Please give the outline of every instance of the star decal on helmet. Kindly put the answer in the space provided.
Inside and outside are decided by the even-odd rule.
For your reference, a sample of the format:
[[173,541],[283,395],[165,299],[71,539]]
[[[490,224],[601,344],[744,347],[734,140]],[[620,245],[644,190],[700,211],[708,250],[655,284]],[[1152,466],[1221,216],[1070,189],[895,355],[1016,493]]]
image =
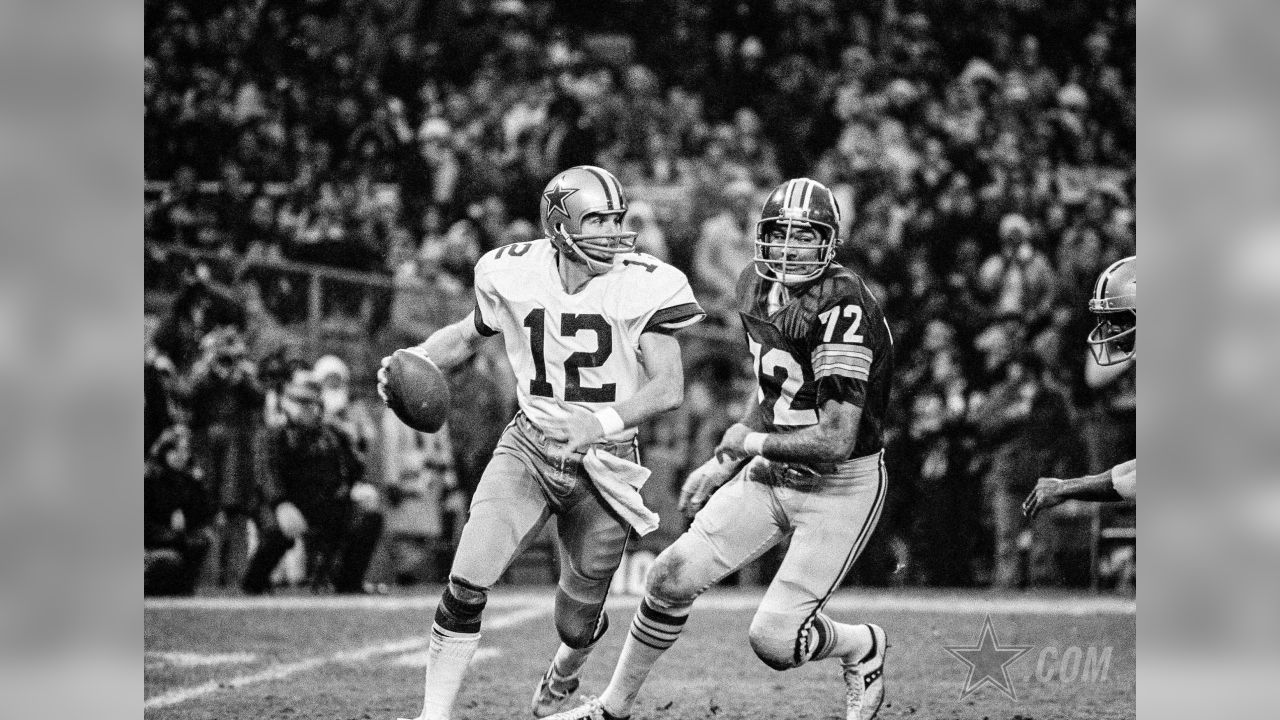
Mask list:
[[559,182],[544,193],[543,196],[548,202],[548,216],[557,211],[567,218],[571,217],[565,205],[565,200],[574,193],[578,192],[579,188],[572,187],[566,188],[562,188]]

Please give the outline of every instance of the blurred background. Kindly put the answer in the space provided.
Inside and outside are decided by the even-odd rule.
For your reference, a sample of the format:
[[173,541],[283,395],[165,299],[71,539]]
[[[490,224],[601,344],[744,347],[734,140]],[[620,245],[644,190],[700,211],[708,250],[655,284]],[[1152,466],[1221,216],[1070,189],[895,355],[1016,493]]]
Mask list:
[[[4,435],[0,609],[0,686],[13,712],[28,717],[136,717],[142,641],[136,540],[143,508],[137,445],[144,433],[139,422],[143,404],[135,365],[144,281],[133,253],[144,222],[136,201],[157,202],[179,171],[176,165],[154,172],[140,134],[159,64],[144,62],[143,98],[138,98],[138,46],[155,59],[166,10],[162,3],[17,1],[0,5],[0,54],[6,102],[0,105],[0,139],[5,145],[0,281],[0,378],[8,423]],[[1280,108],[1274,92],[1280,8],[1258,0],[1145,0],[1137,4],[1141,119],[1138,137],[1146,298],[1144,342],[1143,405],[1138,424],[1144,463],[1140,708],[1156,717],[1262,716],[1274,708],[1274,678],[1280,670],[1277,573],[1280,551],[1275,454],[1279,403],[1275,276],[1268,269],[1279,240]],[[1084,55],[1093,20],[1125,15],[1111,3],[992,2],[945,2],[946,11],[969,19],[954,26],[988,28],[987,20],[1011,12],[1026,31],[1009,30],[1010,41],[1030,32],[1039,38],[1042,61],[1061,83]],[[973,55],[993,64],[995,43],[956,56],[952,16],[924,9],[953,82]],[[146,286],[170,285],[143,307],[156,327],[176,295],[181,271],[147,274]],[[568,17],[603,22],[635,5],[583,3]],[[637,37],[636,47],[678,48],[674,14],[661,32]],[[755,35],[773,63],[781,59],[764,41],[782,21],[735,33],[734,49]],[[890,31],[876,23],[860,40],[837,39],[834,46],[865,45],[874,57],[884,51],[865,39]],[[1132,52],[1133,31],[1112,30],[1110,52]],[[712,53],[715,43],[681,51],[676,69]],[[196,167],[196,183],[217,183],[219,171]],[[1134,70],[1113,54],[1109,62],[1125,74]],[[867,4],[867,18],[882,17],[881,4]],[[170,62],[169,71],[189,72],[191,64]],[[1063,15],[1076,18],[1071,30],[1060,30]],[[673,260],[687,250],[669,240]],[[566,37],[567,45],[584,43],[586,34]],[[699,38],[716,34],[704,19]],[[209,263],[209,277],[229,277]],[[227,72],[210,59],[216,77]],[[627,178],[636,200],[641,187]]]
[[[358,441],[387,526],[366,577],[371,587],[441,581],[483,462],[514,408],[511,376],[497,341],[452,379],[456,394],[478,399],[456,410],[443,437],[404,437],[372,391],[378,359],[469,313],[473,263],[493,247],[539,237],[536,200],[551,175],[575,163],[604,165],[625,184],[640,248],[686,271],[711,318],[682,337],[688,386],[685,406],[641,434],[653,476],[645,492],[664,525],[637,548],[655,554],[685,529],[673,505],[685,473],[703,461],[753,390],[732,295],[737,275],[750,261],[760,201],[783,178],[809,175],[833,188],[846,212],[838,259],[864,275],[884,305],[898,343],[895,397],[888,434],[892,495],[872,547],[848,580],[862,585],[1133,588],[1133,508],[1069,504],[1032,526],[1018,508],[1038,477],[1096,473],[1135,455],[1136,372],[1089,369],[1087,300],[1099,271],[1135,250],[1135,5],[1131,2],[872,2],[851,6],[827,0],[549,2],[545,0],[314,0],[306,2],[147,2],[144,65],[146,450],[175,422],[191,430],[192,466],[211,496],[214,539],[197,589],[235,586],[253,542],[257,430],[283,420],[274,402],[291,371],[312,368],[327,376],[326,412]],[[512,568],[511,579],[547,582],[549,548],[536,548]],[[738,581],[768,582],[772,555]],[[316,582],[305,571],[281,572],[278,583]],[[223,360],[244,372],[209,375]]]

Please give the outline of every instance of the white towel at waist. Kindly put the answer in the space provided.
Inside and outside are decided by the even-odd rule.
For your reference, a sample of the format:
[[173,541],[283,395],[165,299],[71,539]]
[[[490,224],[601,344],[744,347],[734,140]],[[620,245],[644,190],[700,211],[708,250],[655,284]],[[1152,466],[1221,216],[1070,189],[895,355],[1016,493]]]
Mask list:
[[643,537],[659,527],[659,516],[644,505],[640,490],[652,472],[641,465],[592,447],[584,455],[583,466],[609,505]]

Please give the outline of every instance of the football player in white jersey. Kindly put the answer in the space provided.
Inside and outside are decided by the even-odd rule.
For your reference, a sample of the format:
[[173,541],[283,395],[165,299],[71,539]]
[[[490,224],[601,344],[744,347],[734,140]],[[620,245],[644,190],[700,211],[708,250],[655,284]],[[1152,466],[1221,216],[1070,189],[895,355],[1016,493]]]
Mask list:
[[646,594],[635,616],[611,682],[602,695],[551,720],[626,720],[653,665],[679,637],[698,595],[790,536],[790,545],[752,620],[748,640],[760,660],[778,671],[829,658],[839,661],[846,686],[845,717],[849,720],[873,720],[884,698],[885,630],[874,624],[838,622],[823,610],[863,549],[880,518],[888,486],[883,459],[883,434],[894,363],[893,339],[879,303],[858,274],[832,261],[839,240],[840,210],[831,190],[808,177],[782,183],[765,200],[758,223],[755,261],[743,270],[737,285],[738,307],[753,357],[757,383],[756,401],[740,421],[725,432],[713,458],[691,474],[682,491],[680,506],[697,512],[690,529],[659,555],[648,574]]
[[[1136,271],[1136,255],[1112,263],[1097,279],[1089,307],[1099,321],[1086,340],[1099,366],[1127,365],[1136,361],[1137,290]],[[1039,478],[1036,486],[1023,503],[1024,514],[1031,519],[1041,512],[1072,499],[1105,502],[1136,500],[1136,457],[1097,474],[1068,479]]]
[[[635,233],[621,231],[627,204],[621,186],[610,172],[594,166],[576,166],[554,176],[542,194],[540,208],[544,239],[500,247],[484,255],[475,266],[476,309],[466,319],[437,331],[412,351],[424,354],[445,371],[466,359],[483,338],[500,333],[518,382],[519,411],[502,436],[476,490],[432,629],[420,720],[448,720],[466,669],[479,643],[482,613],[490,588],[554,513],[563,551],[555,604],[555,625],[562,643],[534,694],[532,709],[537,717],[549,715],[577,689],[579,671],[609,623],[602,607],[635,520],[613,500],[622,476],[639,469],[635,427],[657,414],[676,408],[683,399],[682,351],[673,333],[705,317],[683,273],[634,249]],[[389,358],[384,358],[378,386],[385,396]]]

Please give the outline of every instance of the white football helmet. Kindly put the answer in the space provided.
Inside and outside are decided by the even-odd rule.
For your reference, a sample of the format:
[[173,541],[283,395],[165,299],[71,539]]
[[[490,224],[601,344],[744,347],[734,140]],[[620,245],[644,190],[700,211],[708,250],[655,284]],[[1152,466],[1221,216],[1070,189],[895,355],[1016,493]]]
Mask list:
[[1089,310],[1098,318],[1098,323],[1089,335],[1087,341],[1099,365],[1114,365],[1128,360],[1136,355],[1137,292],[1136,287],[1136,256],[1131,256],[1115,262],[1100,275],[1095,284],[1093,295],[1088,304]]
[[548,183],[541,196],[540,211],[543,232],[566,258],[584,265],[591,274],[599,276],[613,267],[613,256],[634,251],[637,232],[625,232],[586,235],[582,233],[582,222],[587,215],[618,215],[620,221],[627,213],[627,202],[620,183],[609,171],[595,166],[583,165],[570,168],[558,174]]

